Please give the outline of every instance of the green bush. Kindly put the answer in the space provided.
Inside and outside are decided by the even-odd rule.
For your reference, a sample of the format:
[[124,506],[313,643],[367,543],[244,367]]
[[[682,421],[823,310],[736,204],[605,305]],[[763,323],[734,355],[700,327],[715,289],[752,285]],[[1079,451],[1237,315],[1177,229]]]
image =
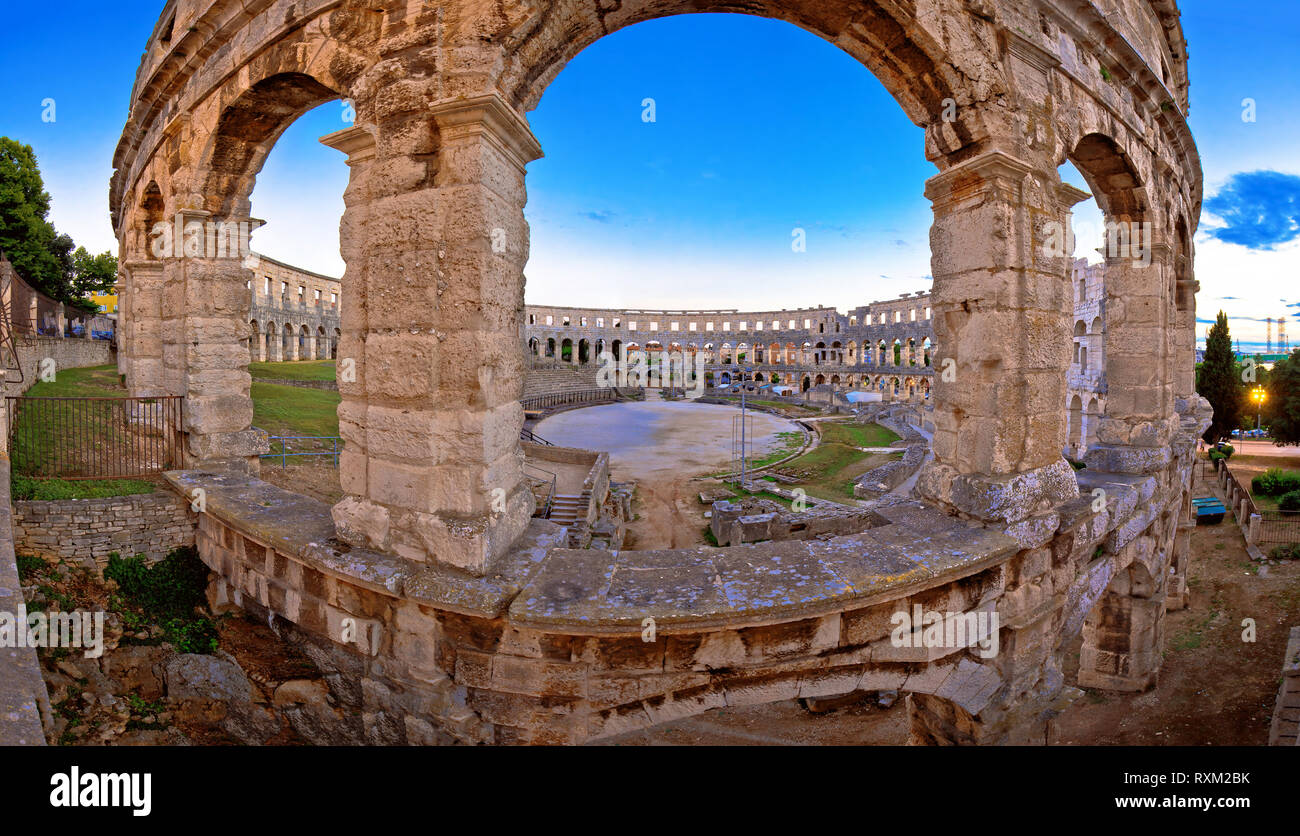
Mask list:
[[1263,473],[1252,478],[1251,485],[1251,494],[1267,496],[1272,495],[1276,489],[1276,478],[1279,471],[1275,468],[1270,468]]
[[1300,490],[1300,472],[1280,469],[1281,468],[1270,468],[1262,474],[1252,479],[1252,493],[1267,496],[1277,496]]
[[1280,497],[1278,501],[1278,508],[1282,511],[1300,511],[1300,490],[1296,490],[1285,494]]
[[1223,453],[1225,458],[1230,458],[1235,452],[1235,448],[1230,444],[1225,444],[1223,447],[1221,452]]
[[[141,610],[147,622],[161,626],[165,638],[183,653],[211,653],[217,648],[217,631],[210,620],[195,614],[195,610],[204,606],[208,571],[193,548],[179,548],[151,568],[142,556],[123,558],[116,553],[111,554],[103,576],[118,583],[120,595],[129,606]],[[124,620],[130,625],[136,620],[124,614]]]
[[1275,546],[1270,552],[1269,557],[1275,560],[1300,560],[1300,543]]

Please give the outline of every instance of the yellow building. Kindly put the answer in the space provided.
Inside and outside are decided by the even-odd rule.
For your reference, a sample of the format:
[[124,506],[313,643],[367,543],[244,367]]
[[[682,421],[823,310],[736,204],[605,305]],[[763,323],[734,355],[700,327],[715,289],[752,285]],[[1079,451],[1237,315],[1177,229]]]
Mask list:
[[116,293],[93,293],[88,297],[99,306],[100,313],[107,314],[111,314],[116,313],[118,302],[118,298]]

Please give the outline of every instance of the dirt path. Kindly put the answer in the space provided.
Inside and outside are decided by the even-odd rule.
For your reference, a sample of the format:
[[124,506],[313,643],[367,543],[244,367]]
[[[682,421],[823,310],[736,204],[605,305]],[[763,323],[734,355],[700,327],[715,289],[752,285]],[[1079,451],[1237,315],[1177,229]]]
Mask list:
[[654,472],[637,480],[637,492],[633,510],[637,518],[628,525],[628,536],[624,545],[625,549],[653,549],[686,548],[706,544],[703,532],[705,507],[698,502],[698,494],[706,483],[693,481],[691,477]]

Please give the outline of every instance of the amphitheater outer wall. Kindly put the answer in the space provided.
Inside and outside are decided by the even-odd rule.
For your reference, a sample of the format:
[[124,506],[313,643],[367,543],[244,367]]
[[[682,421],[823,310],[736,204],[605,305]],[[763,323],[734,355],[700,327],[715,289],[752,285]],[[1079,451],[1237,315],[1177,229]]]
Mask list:
[[[1175,4],[1162,0],[1055,3],[1002,0],[759,0],[742,10],[791,22],[828,39],[868,66],[925,134],[925,154],[938,171],[924,186],[933,207],[931,300],[936,369],[951,361],[952,376],[934,375],[934,452],[908,502],[882,510],[891,524],[780,556],[793,573],[753,573],[779,546],[762,544],[710,553],[566,552],[532,513],[518,439],[522,420],[526,166],[542,152],[524,117],[566,61],[587,45],[624,25],[686,11],[737,11],[735,4],[640,0],[620,4],[447,2],[383,7],[349,0],[177,0],[166,5],[139,72],[110,190],[123,274],[123,370],[132,393],[186,396],[186,468],[176,485],[209,492],[198,544],[224,589],[362,657],[354,679],[372,739],[575,742],[718,705],[869,687],[877,674],[905,674],[916,742],[1030,741],[1066,693],[1059,661],[1064,642],[1083,631],[1080,683],[1141,690],[1158,675],[1163,613],[1185,562],[1191,446],[1206,416],[1192,385],[1195,310],[1192,242],[1202,201],[1199,161],[1187,124],[1186,54]],[[339,357],[355,361],[356,379],[340,382],[343,500],[333,508],[305,508],[254,479],[264,437],[251,429],[248,270],[212,253],[151,258],[147,233],[158,220],[246,220],[256,174],[283,129],[304,111],[335,98],[350,101],[357,123],[325,139],[351,166],[339,243],[345,263]],[[1069,256],[1044,246],[1085,193],[1061,183],[1057,168],[1068,158],[1082,171],[1108,220],[1133,226],[1152,258],[1145,266],[1111,253],[1105,285],[1106,404],[1079,474],[1063,459],[1072,305]],[[959,612],[985,605],[1001,615],[1000,654],[978,662],[966,653],[902,660],[862,622],[923,593]],[[641,641],[643,619],[655,618],[664,644]]]

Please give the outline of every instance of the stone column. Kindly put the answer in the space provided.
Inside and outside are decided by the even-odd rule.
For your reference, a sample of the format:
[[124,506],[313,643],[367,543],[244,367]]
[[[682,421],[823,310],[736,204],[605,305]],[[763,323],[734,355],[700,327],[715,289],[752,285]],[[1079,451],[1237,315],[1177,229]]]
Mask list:
[[1133,231],[1134,242],[1130,248],[1107,248],[1104,315],[1106,340],[1104,355],[1107,395],[1105,412],[1098,423],[1097,442],[1088,452],[1084,461],[1090,470],[1118,473],[1154,473],[1166,467],[1172,459],[1170,444],[1176,424],[1168,343],[1172,327],[1167,293],[1172,281],[1172,250],[1166,245],[1143,240],[1140,244],[1152,254],[1148,265],[1136,257],[1138,231]]
[[306,357],[302,359],[313,360],[318,359],[317,350],[317,337],[315,333],[309,333],[306,340]]
[[[162,384],[170,394],[184,395],[185,466],[196,469],[259,473],[259,455],[269,448],[265,433],[251,429],[252,413],[247,337],[249,301],[246,285],[249,274],[238,251],[222,254],[214,249],[213,234],[174,235],[171,255],[163,260],[161,296],[162,334]],[[176,222],[181,229],[199,229],[211,219],[209,212],[181,209]]]
[[127,277],[124,298],[118,308],[126,311],[125,321],[119,321],[119,371],[126,376],[125,384],[132,397],[151,397],[169,394],[163,382],[162,293],[164,263],[158,260],[127,261],[123,266]]
[[[129,355],[125,347],[126,339],[126,330],[130,321],[130,316],[128,308],[131,296],[130,287],[130,273],[125,264],[125,259],[119,258],[119,264],[115,290],[118,296],[117,319],[115,324],[117,349],[117,371],[122,380],[126,379]],[[12,301],[9,297],[5,301],[12,307]]]
[[256,354],[258,362],[267,362],[267,345],[266,332],[260,329],[255,339],[257,347]]
[[1067,230],[1072,193],[1062,192],[1055,170],[1035,173],[1030,164],[995,150],[955,165],[927,182],[926,193],[933,203],[935,219],[931,232],[933,284],[932,301],[935,342],[944,348],[935,365],[955,362],[953,380],[939,374],[934,385],[934,459],[920,472],[915,494],[975,518],[1015,523],[1078,495],[1076,476],[1061,454],[1065,439],[1065,372],[1069,365],[1071,304],[1065,257],[1049,257],[1033,232],[1052,222]]
[[356,359],[357,383],[341,385],[340,425],[347,445],[339,473],[347,496],[333,510],[340,537],[352,544],[394,552],[413,561],[435,561],[482,575],[492,559],[505,553],[529,524],[535,501],[522,479],[519,433],[522,427],[523,357],[516,345],[523,314],[523,268],[528,252],[528,229],[524,217],[524,165],[542,154],[524,119],[496,95],[437,103],[429,109],[438,137],[405,123],[390,135],[381,128],[374,150],[362,134],[343,132],[325,141],[349,154],[352,170],[340,240],[345,261],[344,341],[339,353]]
[[[1143,565],[1134,563],[1115,577],[1084,623],[1078,683],[1082,687],[1134,692],[1147,690],[1156,684],[1161,662],[1164,616],[1166,611],[1165,576],[1163,572],[1153,578]],[[1129,547],[1151,547],[1152,537],[1142,537]]]

